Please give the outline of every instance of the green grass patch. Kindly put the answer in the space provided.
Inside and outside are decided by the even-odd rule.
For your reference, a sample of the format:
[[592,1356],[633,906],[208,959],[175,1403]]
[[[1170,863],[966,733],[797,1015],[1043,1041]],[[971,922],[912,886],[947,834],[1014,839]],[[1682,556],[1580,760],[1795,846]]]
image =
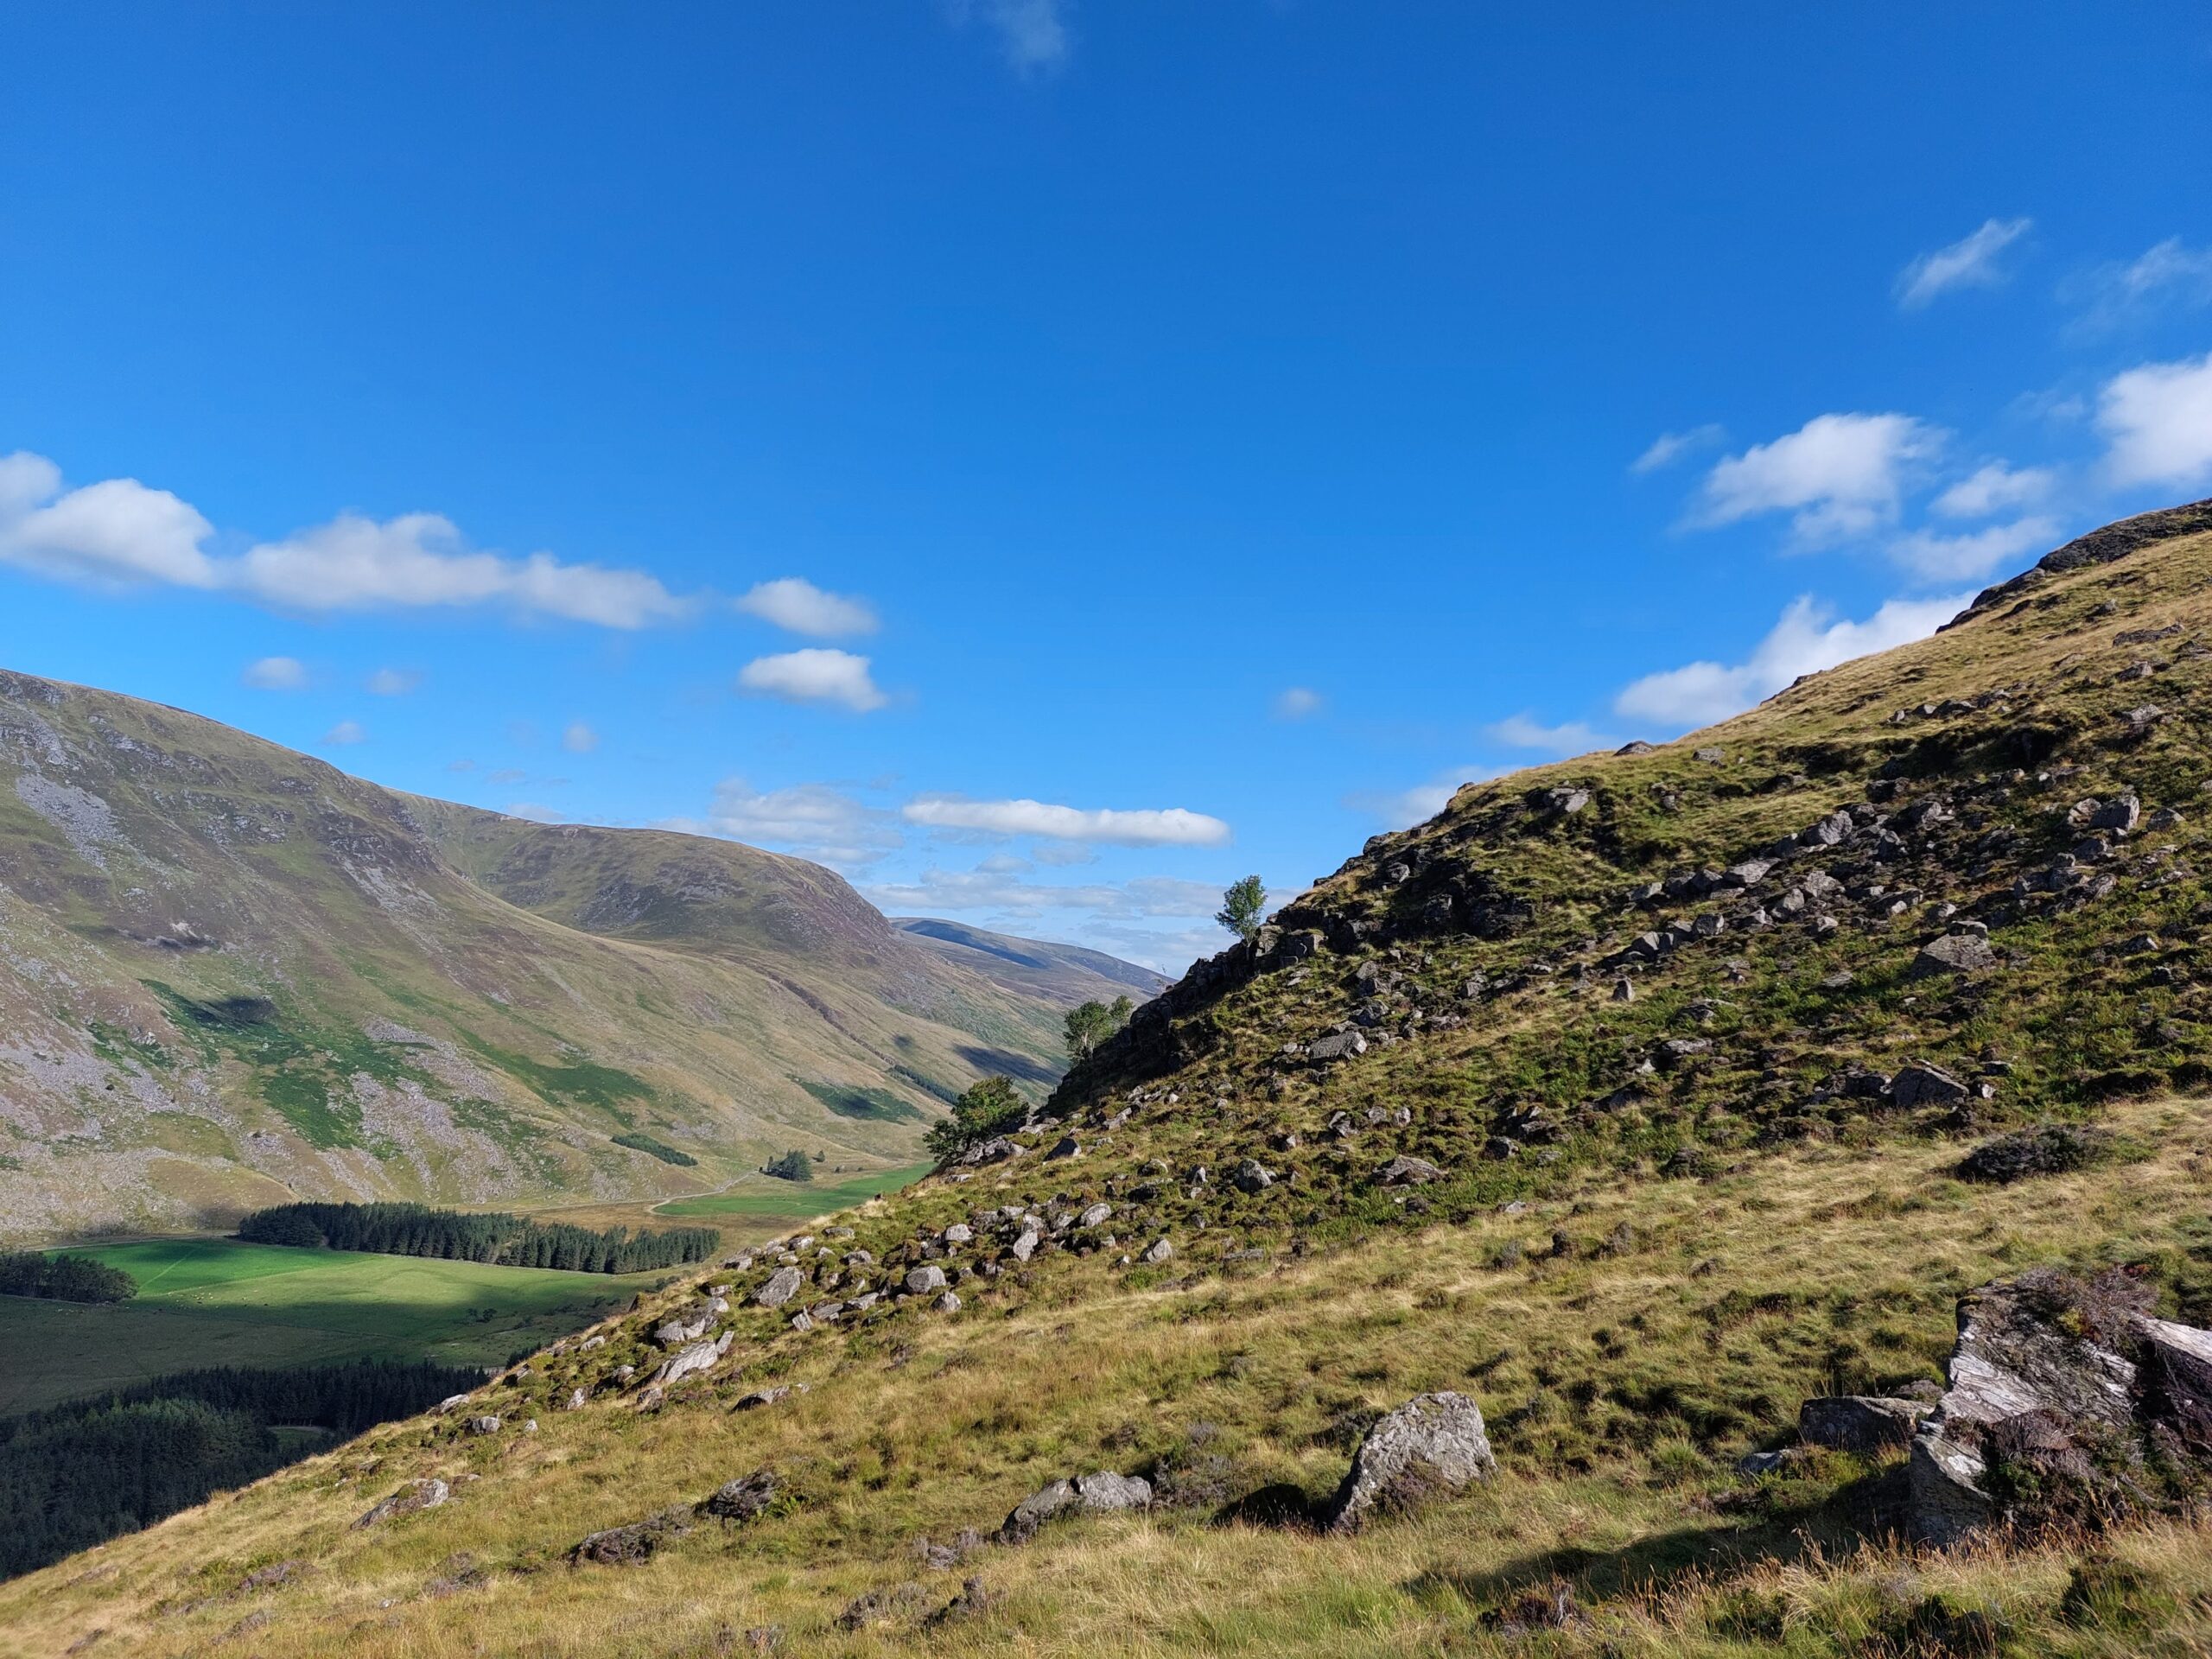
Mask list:
[[225,1239],[192,1238],[97,1245],[77,1251],[128,1273],[141,1285],[134,1301],[110,1306],[83,1306],[0,1297],[0,1350],[10,1357],[0,1371],[0,1415],[174,1371],[220,1364],[274,1365],[379,1357],[482,1367],[589,1324],[665,1274],[608,1275],[248,1244]]
[[920,1163],[825,1184],[821,1182],[804,1185],[752,1175],[722,1192],[671,1201],[655,1207],[654,1214],[673,1218],[743,1216],[804,1219],[856,1205],[878,1194],[893,1192],[927,1174],[933,1165]]
[[671,1165],[687,1167],[696,1166],[698,1160],[690,1155],[667,1145],[640,1131],[623,1132],[611,1137],[613,1144],[645,1153]]

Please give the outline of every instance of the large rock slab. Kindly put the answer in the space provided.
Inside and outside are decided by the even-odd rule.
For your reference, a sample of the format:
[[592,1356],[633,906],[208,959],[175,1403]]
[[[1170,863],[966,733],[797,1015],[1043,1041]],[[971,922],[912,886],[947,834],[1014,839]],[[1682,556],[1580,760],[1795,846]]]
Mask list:
[[1496,1464],[1479,1408],[1474,1400],[1453,1391],[1421,1394],[1382,1418],[1368,1431],[1329,1510],[1328,1527],[1334,1531],[1355,1530],[1374,1516],[1412,1512],[1428,1503],[1455,1496],[1495,1472]]
[[1864,1454],[1910,1446],[1920,1421],[1933,1408],[1919,1402],[1882,1396],[1842,1395],[1808,1399],[1800,1407],[1799,1437],[1807,1444]]
[[1968,932],[1942,935],[1923,946],[1909,969],[1908,978],[1919,979],[1942,975],[1967,975],[1994,970],[2001,965],[1999,957],[1986,938]]
[[787,1302],[798,1293],[805,1281],[804,1274],[795,1266],[787,1266],[778,1269],[753,1294],[752,1300],[756,1305],[766,1307],[779,1306]]
[[1001,1542],[1020,1543],[1033,1537],[1046,1522],[1062,1516],[1083,1512],[1106,1513],[1145,1509],[1153,1498],[1152,1486],[1141,1478],[1103,1471],[1055,1481],[1025,1500],[1008,1514],[998,1534]]

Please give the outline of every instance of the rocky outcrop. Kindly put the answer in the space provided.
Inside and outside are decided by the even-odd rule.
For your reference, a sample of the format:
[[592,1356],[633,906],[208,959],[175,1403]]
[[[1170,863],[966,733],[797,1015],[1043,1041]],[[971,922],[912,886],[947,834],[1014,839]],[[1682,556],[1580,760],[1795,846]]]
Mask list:
[[1429,1503],[1455,1496],[1494,1473],[1496,1464],[1478,1402],[1453,1391],[1422,1394],[1382,1418],[1368,1431],[1329,1510],[1328,1527],[1334,1531],[1355,1530],[1375,1516],[1412,1512]]
[[366,1529],[400,1516],[443,1504],[451,1495],[448,1482],[436,1478],[423,1478],[411,1481],[372,1507],[353,1523],[355,1529]]
[[1152,1503],[1153,1492],[1149,1483],[1141,1478],[1099,1471],[1054,1482],[1023,1501],[1011,1511],[997,1534],[1001,1542],[1016,1544],[1027,1541],[1049,1520],[1080,1513],[1108,1513],[1144,1509]]
[[2212,1333],[2149,1316],[2147,1289],[2117,1269],[2088,1281],[2048,1268],[1974,1291],[1961,1300],[1948,1389],[1914,1437],[1910,1469],[1910,1516],[1913,1532],[1924,1541],[1945,1545],[1999,1528],[2099,1525],[2126,1513],[2172,1510],[2203,1476],[2212,1448]]
[[1883,1396],[1838,1395],[1808,1399],[1800,1407],[1799,1437],[1806,1444],[1866,1455],[1910,1446],[1918,1424],[1932,1410],[1929,1405],[1915,1401]]

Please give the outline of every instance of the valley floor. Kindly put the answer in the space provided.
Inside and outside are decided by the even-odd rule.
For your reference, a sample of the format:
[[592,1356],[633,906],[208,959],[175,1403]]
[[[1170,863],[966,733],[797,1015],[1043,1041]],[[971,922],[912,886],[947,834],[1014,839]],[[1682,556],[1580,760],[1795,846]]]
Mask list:
[[[0,1654],[144,1654],[672,1656],[746,1651],[747,1631],[780,1626],[787,1652],[1053,1655],[1534,1653],[1670,1655],[2212,1654],[2212,1535],[2172,1525],[2008,1553],[1920,1555],[1877,1543],[1886,1471],[1834,1453],[1756,1483],[1734,1472],[1742,1452],[1786,1440],[1802,1398],[1940,1376],[1961,1291],[2044,1262],[2146,1263],[2183,1317],[2203,1319],[2212,1258],[2205,1195],[2212,1103],[2185,1099],[2114,1108],[2109,1119],[2145,1155],[2089,1172],[1971,1190],[1948,1176],[1960,1147],[1924,1142],[1799,1147],[1706,1179],[1595,1179],[1584,1192],[1454,1228],[1385,1232],[1325,1255],[1251,1262],[1140,1291],[1063,1277],[1024,1306],[737,1353],[717,1395],[642,1415],[628,1395],[543,1417],[537,1433],[473,1437],[430,1420],[388,1427],[256,1485],[0,1589]],[[1488,1414],[1503,1472],[1473,1497],[1342,1540],[1233,1518],[1230,1503],[1274,1484],[1325,1495],[1373,1414],[1432,1388],[1472,1393]],[[916,1542],[992,1530],[1015,1502],[1056,1477],[1103,1468],[1147,1471],[1168,1503],[1147,1516],[1062,1524],[1020,1548],[983,1545],[952,1570],[931,1570]],[[784,1473],[797,1500],[743,1527],[702,1520],[642,1566],[568,1566],[563,1554],[583,1535],[694,1501],[764,1464]],[[409,1478],[453,1482],[454,1502],[363,1532],[350,1523]],[[1530,1591],[1548,1607],[1563,1587],[1574,1611],[1565,1628],[1518,1635],[1510,1626]],[[729,1410],[734,1392],[773,1382],[809,1386],[763,1409]],[[887,1612],[848,1630],[837,1615],[871,1592]],[[974,1580],[985,1606],[931,1623]]]

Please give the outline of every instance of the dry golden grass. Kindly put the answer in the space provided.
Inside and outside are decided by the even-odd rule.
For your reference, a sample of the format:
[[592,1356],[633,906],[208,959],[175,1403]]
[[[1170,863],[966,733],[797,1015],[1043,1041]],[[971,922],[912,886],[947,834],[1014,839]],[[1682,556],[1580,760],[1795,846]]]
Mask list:
[[[1776,1599],[1802,1651],[1853,1653],[1938,1590],[1996,1605],[2044,1651],[2190,1651],[2212,1625],[2190,1599],[2212,1589],[2212,1552],[2186,1527],[2126,1535],[2114,1545],[2178,1597],[2173,1647],[2124,1649],[2055,1618],[2078,1547],[1948,1560],[1862,1553],[1816,1510],[1762,1527],[1715,1511],[1735,1453],[1783,1430],[1830,1365],[1928,1373],[1948,1349],[1955,1291],[2033,1263],[2181,1250],[2202,1210],[2212,1104],[2182,1101],[2120,1109],[2114,1125],[2158,1148],[2150,1160],[1969,1196],[1942,1173],[1955,1147],[1805,1148],[1713,1183],[1627,1181],[1459,1228],[1382,1234],[1359,1248],[1179,1287],[1109,1294],[1084,1306],[914,1325],[902,1351],[863,1341],[779,1344],[751,1363],[810,1389],[766,1411],[677,1405],[647,1418],[617,1402],[543,1417],[539,1433],[471,1441],[403,1425],[0,1590],[0,1653],[53,1655],[101,1629],[99,1653],[702,1655],[773,1624],[802,1652],[1396,1654],[1486,1649],[1481,1617],[1522,1586],[1566,1570],[1593,1623],[1542,1638],[1564,1652],[1730,1653],[1772,1649],[1713,1630],[1731,1598]],[[1283,1479],[1325,1492],[1347,1462],[1335,1414],[1456,1385],[1491,1412],[1505,1472],[1465,1502],[1346,1541],[1211,1520],[1205,1509],[1052,1529],[1024,1549],[987,1548],[966,1567],[1001,1599],[987,1616],[922,1633],[918,1616],[950,1600],[961,1575],[924,1572],[911,1541],[993,1527],[1016,1499],[1057,1474],[1162,1458],[1189,1471],[1219,1455],[1226,1496]],[[790,1473],[807,1498],[796,1512],[734,1530],[710,1522],[644,1567],[569,1568],[559,1555],[582,1534],[692,1499],[765,1462]],[[407,1476],[434,1473],[461,1480],[452,1504],[362,1534],[347,1523]],[[911,1580],[926,1586],[913,1610],[858,1634],[830,1625],[855,1596]],[[1610,1252],[1493,1266],[1504,1246],[1548,1249],[1553,1233],[1614,1243]],[[1704,1408],[1756,1397],[1763,1408],[1700,1440]],[[280,1587],[240,1591],[249,1571],[289,1560],[310,1567]],[[1674,1389],[1671,1406],[1637,1394],[1646,1382]],[[473,1565],[482,1581],[441,1590]]]

